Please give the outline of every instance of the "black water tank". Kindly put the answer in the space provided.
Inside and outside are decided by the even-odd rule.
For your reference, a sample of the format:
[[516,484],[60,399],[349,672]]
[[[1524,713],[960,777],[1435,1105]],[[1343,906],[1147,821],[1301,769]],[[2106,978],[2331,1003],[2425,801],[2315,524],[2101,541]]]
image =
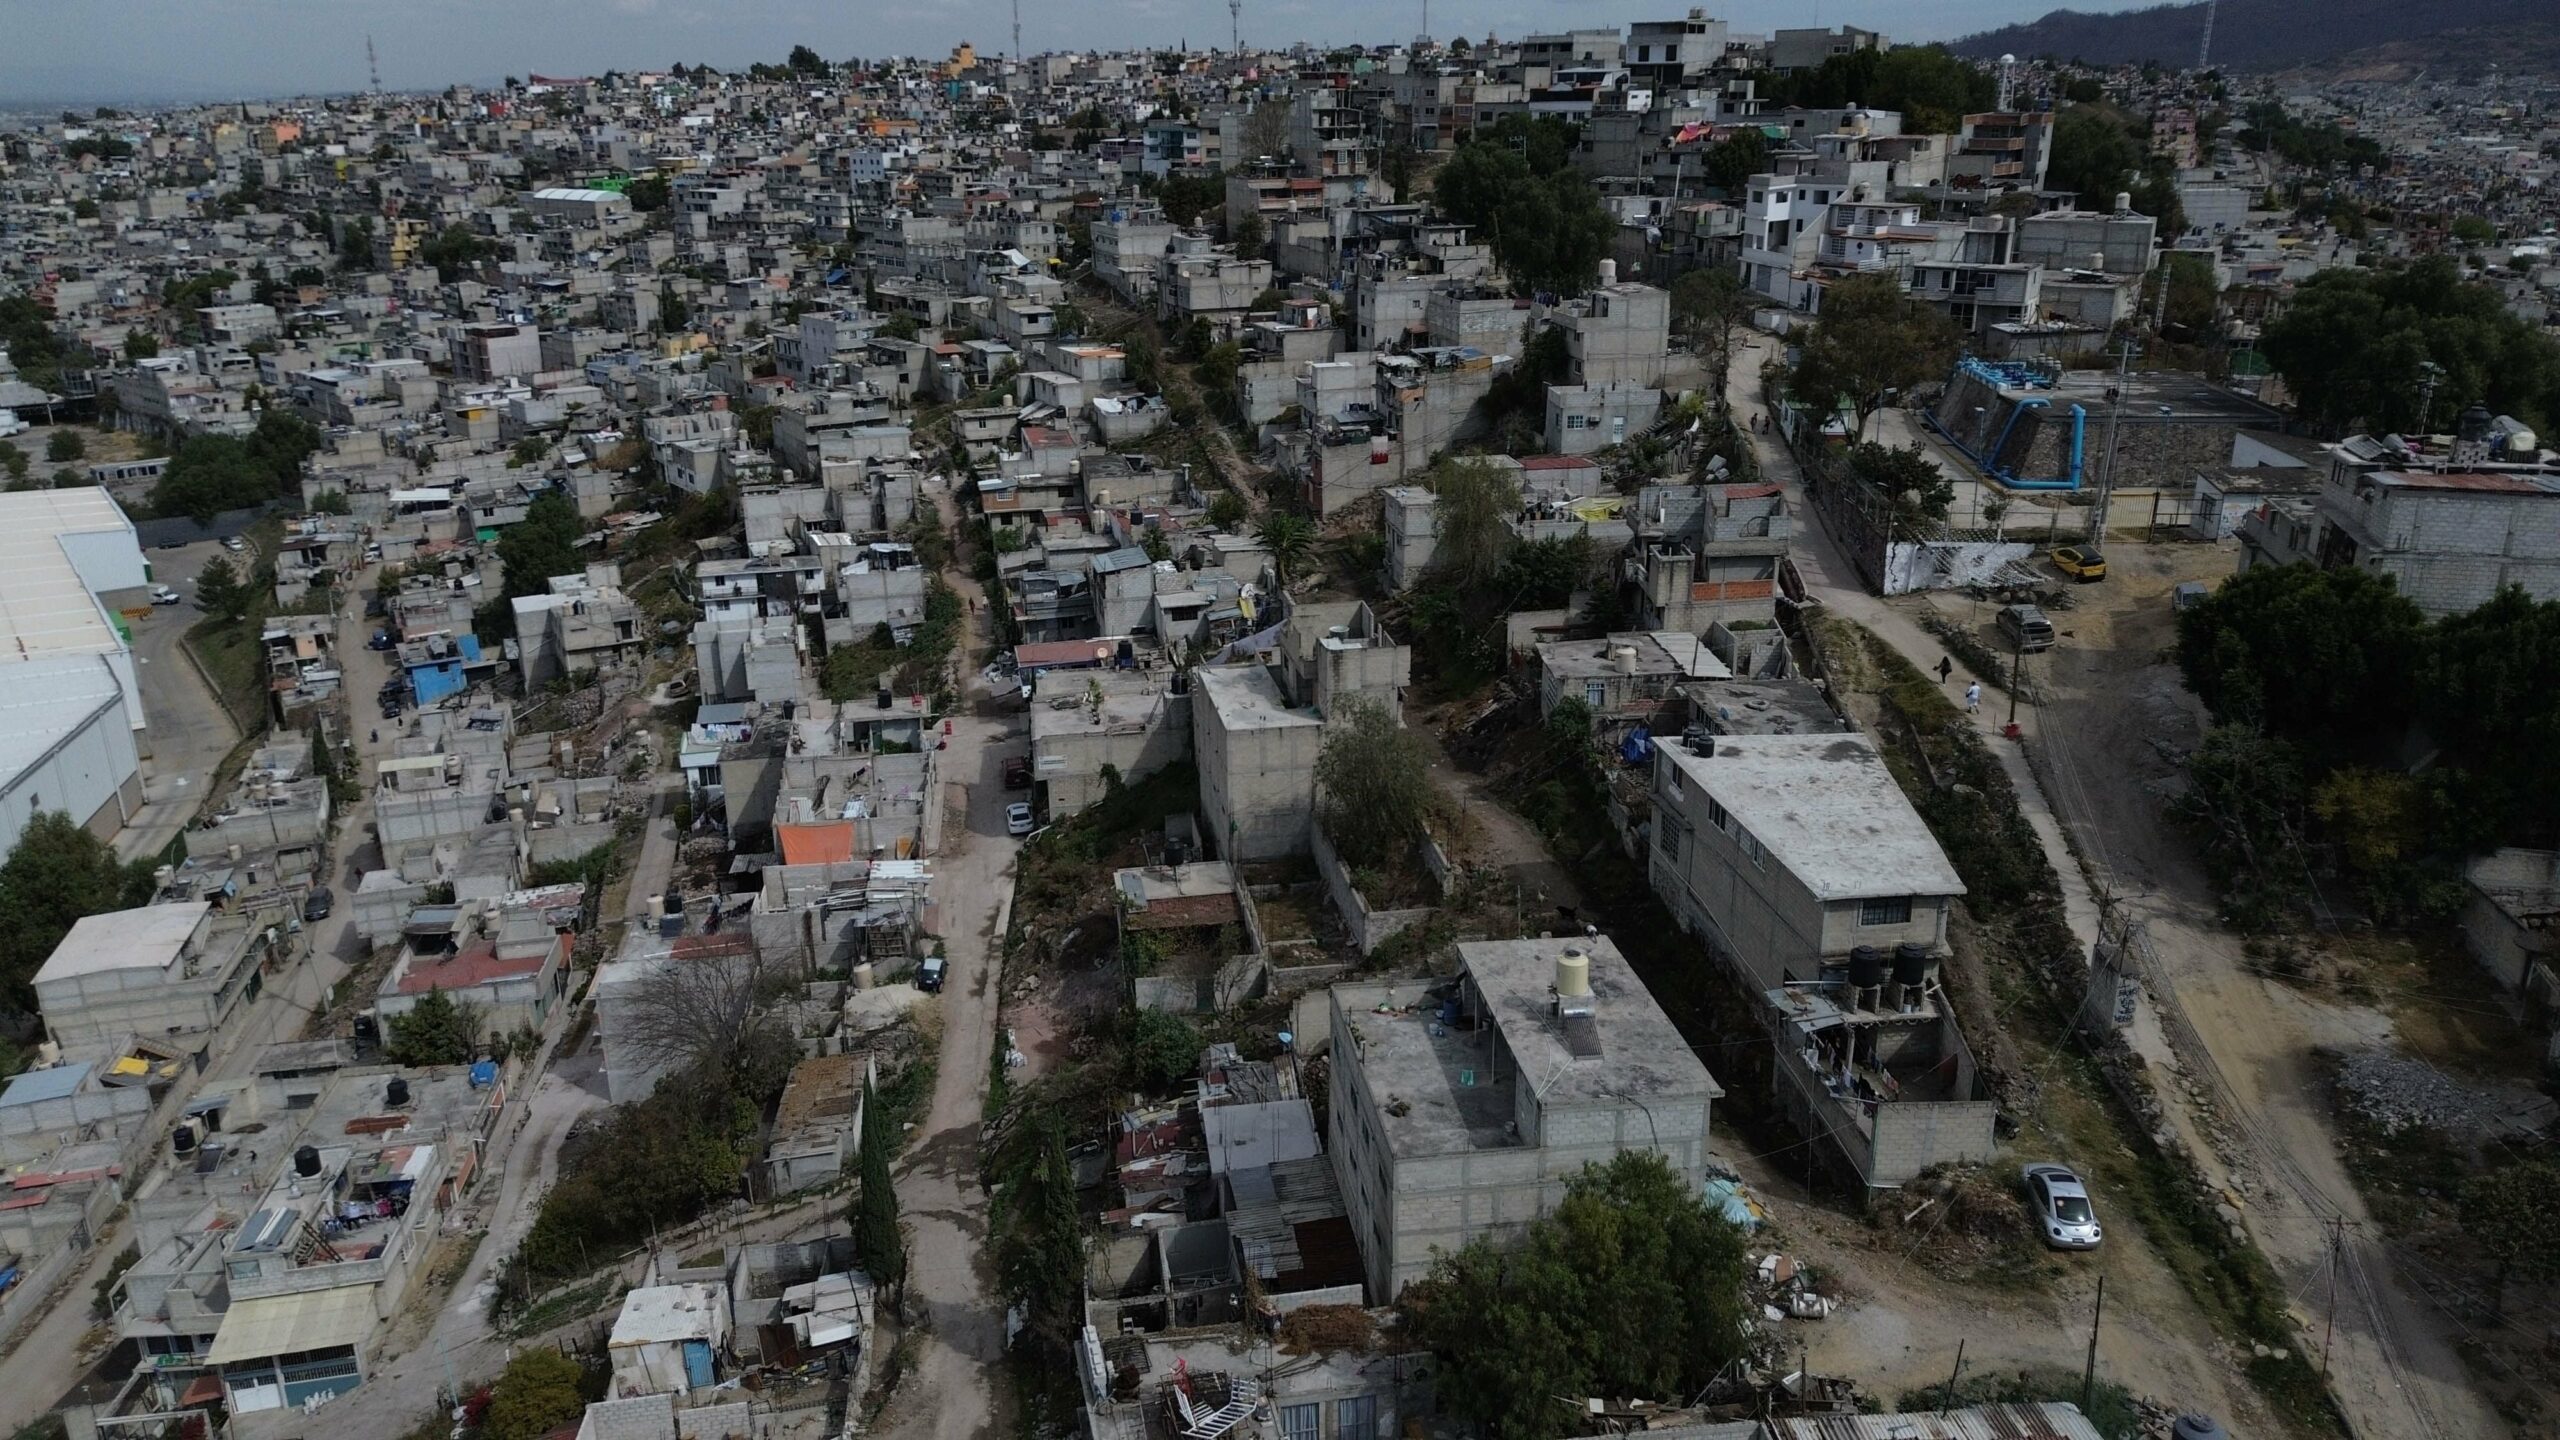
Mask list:
[[1908,987],[1925,985],[1932,967],[1929,947],[1925,944],[1906,942],[1895,946],[1893,978],[1895,984]]
[[296,1175],[304,1178],[317,1177],[321,1171],[321,1157],[317,1147],[305,1143],[294,1152],[294,1167]]
[[1881,948],[1871,945],[1854,946],[1850,954],[1848,975],[1850,984],[1860,990],[1882,985],[1886,974],[1886,965]]
[[174,1129],[171,1140],[173,1154],[181,1157],[189,1155],[196,1149],[197,1140],[193,1125],[181,1124]]
[[407,1105],[410,1100],[410,1084],[405,1078],[393,1077],[388,1080],[386,1087],[386,1105],[395,1108]]
[[885,686],[877,689],[876,696],[876,708],[884,711],[893,708],[894,700],[892,691]]

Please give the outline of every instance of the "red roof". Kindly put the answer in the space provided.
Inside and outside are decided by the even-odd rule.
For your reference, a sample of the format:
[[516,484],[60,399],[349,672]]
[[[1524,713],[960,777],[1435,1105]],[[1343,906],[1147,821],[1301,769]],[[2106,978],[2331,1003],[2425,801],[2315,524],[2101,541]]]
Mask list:
[[1054,428],[1035,426],[1024,426],[1022,433],[1023,443],[1029,448],[1070,447],[1079,443],[1074,435]]
[[793,865],[844,862],[854,858],[854,828],[848,821],[818,824],[787,824],[774,827],[783,863]]
[[1059,667],[1080,664],[1108,664],[1115,648],[1113,641],[1089,639],[1021,644],[1014,647],[1017,667]]
[[1585,456],[1543,455],[1524,456],[1520,462],[1522,469],[1532,471],[1590,469],[1598,468],[1596,462]]
[[2391,484],[2411,488],[2459,490],[2507,493],[2543,493],[2543,488],[2528,477],[2517,474],[2481,472],[2438,473],[2394,471],[2382,473],[2377,477]]
[[671,956],[676,959],[693,960],[748,954],[752,952],[752,943],[746,936],[731,934],[696,934],[677,937],[670,948]]
[[396,986],[397,993],[417,995],[438,989],[460,990],[504,979],[519,978],[538,974],[554,953],[564,953],[568,937],[557,937],[550,950],[518,958],[501,958],[493,941],[479,940],[445,959],[420,958],[412,960]]

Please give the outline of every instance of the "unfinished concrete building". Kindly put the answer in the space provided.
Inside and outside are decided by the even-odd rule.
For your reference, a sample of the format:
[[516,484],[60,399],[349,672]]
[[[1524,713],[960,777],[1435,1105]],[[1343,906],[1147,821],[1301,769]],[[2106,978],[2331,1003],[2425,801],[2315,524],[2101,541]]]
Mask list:
[[1508,1242],[1561,1200],[1569,1178],[1630,1148],[1656,1150],[1693,1187],[1705,1174],[1711,1106],[1723,1092],[1613,944],[1599,937],[1461,943],[1459,975],[1447,981],[1340,984],[1330,990],[1331,1075],[1329,1149],[1365,1263],[1370,1299],[1383,1304],[1428,1270],[1434,1250],[1454,1251],[1480,1236]]

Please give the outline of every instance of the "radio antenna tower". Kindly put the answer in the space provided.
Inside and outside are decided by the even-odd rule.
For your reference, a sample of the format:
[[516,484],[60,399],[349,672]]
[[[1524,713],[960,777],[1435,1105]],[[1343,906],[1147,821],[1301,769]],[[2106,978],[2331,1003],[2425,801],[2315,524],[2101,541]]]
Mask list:
[[1233,47],[1236,54],[1241,57],[1240,22],[1242,0],[1228,0],[1228,7],[1231,13],[1231,23],[1233,27]]
[[371,91],[374,95],[379,95],[382,89],[377,58],[373,40],[368,32],[366,39],[366,53]]
[[2203,30],[2198,53],[2197,68],[2201,71],[2210,69],[2210,50],[2217,7],[2216,0],[2208,0],[2205,9]]
[[1020,21],[1020,0],[1013,0],[1012,11],[1012,41],[1013,57],[1017,64],[1023,60]]

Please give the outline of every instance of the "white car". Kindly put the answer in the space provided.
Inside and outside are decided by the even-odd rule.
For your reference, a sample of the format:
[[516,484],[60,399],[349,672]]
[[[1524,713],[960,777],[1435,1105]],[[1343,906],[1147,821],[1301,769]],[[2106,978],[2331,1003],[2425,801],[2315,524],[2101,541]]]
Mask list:
[[1017,837],[1028,836],[1036,829],[1033,808],[1026,802],[1015,802],[1007,806],[1006,817],[1008,835]]
[[245,548],[245,542],[238,536],[233,536],[222,539],[221,544],[225,550],[233,552],[242,552]]
[[178,591],[165,584],[151,586],[150,597],[154,606],[170,606],[182,603],[183,598]]
[[2094,1250],[2102,1243],[2103,1234],[2087,1190],[2075,1172],[2060,1164],[2043,1162],[2024,1165],[2020,1176],[2046,1243],[2053,1249]]

